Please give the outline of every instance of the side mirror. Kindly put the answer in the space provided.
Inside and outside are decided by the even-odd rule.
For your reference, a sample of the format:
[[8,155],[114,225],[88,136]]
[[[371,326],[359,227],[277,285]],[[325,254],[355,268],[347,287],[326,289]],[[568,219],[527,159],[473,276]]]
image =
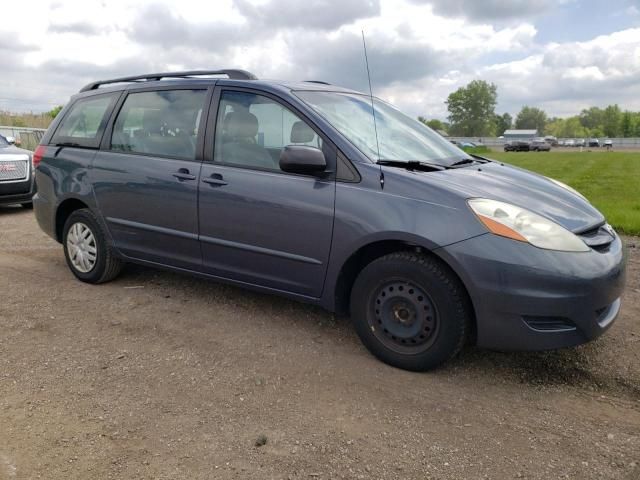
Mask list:
[[280,156],[279,166],[282,171],[301,174],[316,174],[324,172],[327,167],[326,160],[323,153],[320,149],[313,147],[301,145],[288,145],[283,150]]
[[11,136],[6,136],[8,137],[5,137],[7,142],[11,145],[13,145],[17,142],[16,141],[15,137]]

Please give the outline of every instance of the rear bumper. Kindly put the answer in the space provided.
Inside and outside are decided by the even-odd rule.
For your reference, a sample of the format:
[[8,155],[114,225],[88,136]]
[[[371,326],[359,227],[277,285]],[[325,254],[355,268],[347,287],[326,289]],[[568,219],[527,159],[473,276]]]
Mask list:
[[618,314],[625,281],[625,253],[621,240],[617,236],[605,251],[592,251],[580,253],[547,251],[527,244],[487,234],[437,250],[440,254],[458,272],[468,289],[476,314],[478,346],[503,350],[547,350],[578,345],[596,338],[610,328]]
[[0,205],[16,204],[27,203],[31,202],[36,190],[35,186],[35,182],[33,178],[30,179],[23,182],[0,183]]

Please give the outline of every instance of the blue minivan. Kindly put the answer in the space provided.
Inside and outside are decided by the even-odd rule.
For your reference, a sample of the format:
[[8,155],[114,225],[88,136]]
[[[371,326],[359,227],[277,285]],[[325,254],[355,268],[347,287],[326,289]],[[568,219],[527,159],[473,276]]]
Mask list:
[[465,153],[433,131],[379,99],[322,82],[264,82],[242,69],[149,74],[91,83],[73,97],[48,130],[33,157],[38,191],[33,200],[40,228],[62,244],[68,266],[79,280],[96,284],[114,279],[127,262],[171,269],[308,302],[350,316],[361,340],[372,353],[388,364],[416,371],[432,369],[456,355],[466,343],[499,350],[537,350],[573,346],[596,338],[611,326],[619,311],[625,276],[625,256],[621,239],[583,195],[557,181],[489,159]]

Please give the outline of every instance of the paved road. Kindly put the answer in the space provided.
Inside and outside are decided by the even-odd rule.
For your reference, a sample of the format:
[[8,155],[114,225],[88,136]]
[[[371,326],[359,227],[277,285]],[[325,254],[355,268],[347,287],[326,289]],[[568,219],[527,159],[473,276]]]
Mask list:
[[[640,240],[631,238],[629,283],[621,317],[605,337],[585,347],[543,354],[504,354],[467,348],[460,357],[446,367],[429,374],[406,373],[381,364],[364,350],[347,322],[316,308],[170,273],[131,266],[115,283],[92,287],[75,281],[64,263],[60,246],[40,233],[31,213],[17,208],[0,208],[0,479],[224,479],[228,478],[500,479],[521,478],[640,479]],[[254,446],[261,435],[265,445]]]

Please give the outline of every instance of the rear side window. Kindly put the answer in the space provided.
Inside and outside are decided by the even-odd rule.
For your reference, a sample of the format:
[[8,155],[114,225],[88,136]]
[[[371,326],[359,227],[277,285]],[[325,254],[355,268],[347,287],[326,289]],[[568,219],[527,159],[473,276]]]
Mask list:
[[119,113],[114,125],[110,149],[114,151],[162,156],[191,160],[195,159],[197,140],[207,90],[162,90],[149,92],[132,93],[128,95]]
[[65,116],[57,129],[52,141],[54,143],[71,143],[79,146],[92,147],[98,146],[107,121],[108,114],[119,96],[119,92],[83,98],[76,101]]

